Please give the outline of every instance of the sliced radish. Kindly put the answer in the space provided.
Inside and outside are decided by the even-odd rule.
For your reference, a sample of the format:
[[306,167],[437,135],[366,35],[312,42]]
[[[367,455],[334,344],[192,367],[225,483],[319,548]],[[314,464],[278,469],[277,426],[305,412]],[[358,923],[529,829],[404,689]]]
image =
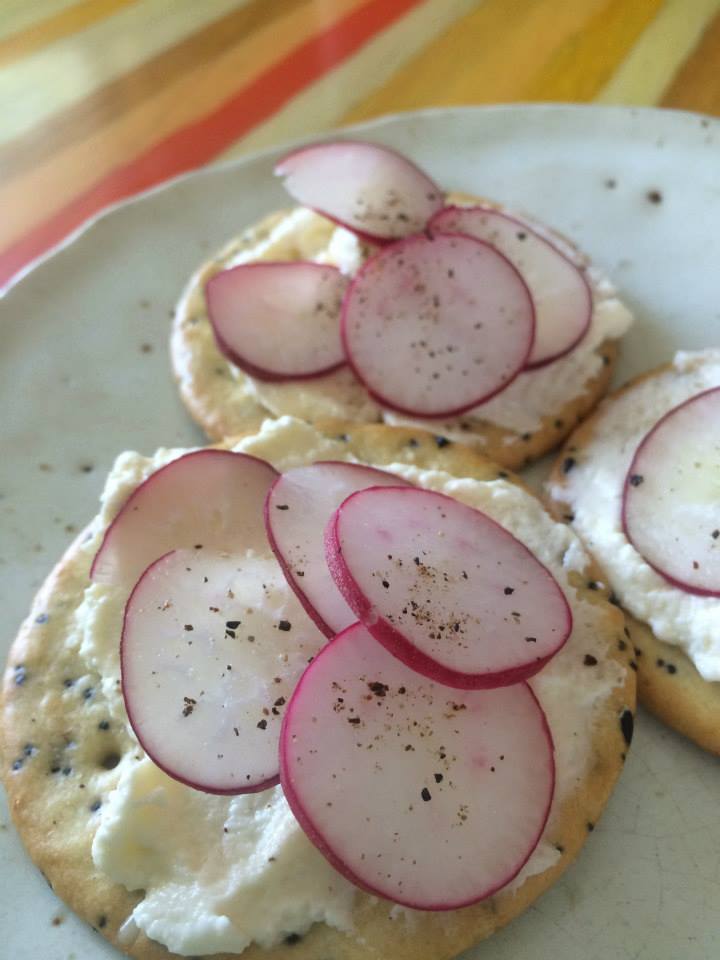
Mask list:
[[707,596],[720,596],[720,386],[696,395],[668,412],[643,439],[635,454],[625,479],[622,516],[624,530],[631,543],[654,569],[677,587],[691,593]]
[[515,877],[538,843],[548,816],[554,788],[554,753],[551,735],[541,708],[527,683],[490,691],[459,691],[425,680],[383,650],[360,624],[349,627],[323,650],[304,673],[287,708],[280,741],[281,782],[292,811],[308,836],[334,867],[360,887],[397,903],[424,910],[450,910],[487,898]]
[[463,689],[481,689],[507,685],[532,676],[563,646],[572,629],[572,616],[566,598],[553,576],[520,541],[484,514],[442,494],[414,488],[372,488],[351,495],[335,513],[326,531],[326,553],[332,576],[352,610],[377,640],[407,665],[430,679]]
[[520,272],[532,294],[536,313],[535,341],[527,365],[532,368],[544,365],[564,355],[574,348],[588,330],[592,315],[592,293],[583,271],[547,239],[536,232],[525,222],[488,207],[446,207],[433,217],[428,226],[431,231],[466,234],[487,242],[504,254]]
[[274,173],[284,178],[284,185],[293,198],[372,242],[396,239],[422,230],[430,217],[443,205],[443,194],[439,187],[406,157],[386,147],[359,141],[340,141],[307,146],[288,154],[277,163]]
[[357,619],[336,587],[326,566],[323,534],[331,515],[350,494],[371,486],[410,486],[403,479],[380,470],[358,464],[325,461],[292,469],[278,477],[269,492],[265,506],[266,526],[271,546],[290,584],[308,613],[327,636],[332,637]]
[[339,326],[340,311],[347,280],[336,267],[309,262],[264,262],[241,265],[218,273],[206,284],[208,314],[219,350],[234,364],[259,379],[274,381],[319,377],[341,366],[345,361]]
[[325,641],[290,590],[268,546],[265,551],[243,550],[232,556],[214,551],[177,550],[157,560],[142,574],[126,606],[121,645],[122,686],[128,717],[141,745],[154,762],[176,780],[210,793],[251,793],[276,783],[279,774],[278,741],[284,707],[304,669]]
[[160,468],[137,487],[122,507],[106,532],[91,569],[91,577],[95,582],[121,584],[130,589],[147,565],[169,551],[177,548],[212,549],[236,552],[252,548],[268,550],[263,518],[263,503],[268,490],[279,474],[265,461],[244,454],[217,450],[199,450],[185,455]]
[[342,335],[349,362],[370,393],[383,405],[407,414],[430,417],[451,416],[478,405],[506,387],[525,365],[532,347],[535,321],[531,296],[521,276],[506,257],[484,242],[461,235],[413,236],[384,248],[366,262],[349,286],[343,306]]

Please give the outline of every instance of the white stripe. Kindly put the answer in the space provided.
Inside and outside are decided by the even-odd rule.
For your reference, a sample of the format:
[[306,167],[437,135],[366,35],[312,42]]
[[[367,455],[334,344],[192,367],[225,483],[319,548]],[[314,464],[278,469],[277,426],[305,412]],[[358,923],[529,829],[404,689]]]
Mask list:
[[595,102],[608,104],[653,105],[659,102],[672,81],[675,74],[697,43],[711,18],[720,11],[720,0],[668,0],[659,14],[644,31],[628,56],[596,98]]

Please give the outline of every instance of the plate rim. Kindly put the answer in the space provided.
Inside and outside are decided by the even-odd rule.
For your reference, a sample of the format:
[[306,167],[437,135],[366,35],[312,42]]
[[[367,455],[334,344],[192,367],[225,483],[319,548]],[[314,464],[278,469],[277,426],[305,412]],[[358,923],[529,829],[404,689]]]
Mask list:
[[163,180],[146,189],[104,206],[46,251],[28,262],[0,288],[0,302],[7,303],[10,296],[21,287],[25,290],[29,279],[47,262],[70,247],[100,222],[105,220],[127,207],[142,203],[157,194],[170,190],[187,181],[223,173],[265,160],[274,155],[334,136],[344,139],[370,129],[375,130],[401,122],[449,115],[460,116],[468,114],[487,115],[531,113],[537,115],[545,113],[584,115],[590,113],[602,113],[606,115],[652,118],[673,124],[699,120],[710,130],[714,129],[720,134],[720,118],[699,112],[665,107],[562,102],[523,102],[505,104],[438,106],[386,113],[358,123],[326,128],[315,134],[286,140],[230,159],[213,161]]

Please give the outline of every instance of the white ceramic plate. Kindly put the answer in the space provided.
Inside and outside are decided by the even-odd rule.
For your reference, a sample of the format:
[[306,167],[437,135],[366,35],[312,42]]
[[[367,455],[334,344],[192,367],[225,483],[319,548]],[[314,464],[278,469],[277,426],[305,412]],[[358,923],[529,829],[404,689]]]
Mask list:
[[[0,403],[0,607],[4,624],[3,643],[8,646],[35,590],[73,534],[93,513],[104,476],[119,450],[198,444],[202,439],[177,400],[167,360],[168,317],[181,287],[196,264],[241,227],[286,201],[271,172],[275,151],[184,177],[102,216],[39,265],[1,300]],[[530,212],[571,235],[611,274],[637,315],[637,324],[624,345],[619,379],[669,359],[675,349],[720,345],[720,122],[688,114],[616,108],[523,106],[433,111],[390,118],[358,128],[357,134],[404,150],[447,187],[477,192]],[[534,908],[471,955],[490,960],[577,960],[708,960],[720,956],[720,764],[642,714],[624,775],[606,813],[576,865]],[[4,807],[0,811],[0,954],[17,960],[110,958],[120,956],[56,900],[24,853]]]

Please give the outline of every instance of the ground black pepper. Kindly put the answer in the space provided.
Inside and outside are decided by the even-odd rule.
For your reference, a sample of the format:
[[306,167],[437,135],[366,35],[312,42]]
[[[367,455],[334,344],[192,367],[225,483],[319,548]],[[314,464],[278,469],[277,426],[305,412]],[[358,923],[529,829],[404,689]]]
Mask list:
[[631,744],[634,730],[634,718],[632,712],[626,708],[620,717],[620,725],[623,736],[628,746]]

